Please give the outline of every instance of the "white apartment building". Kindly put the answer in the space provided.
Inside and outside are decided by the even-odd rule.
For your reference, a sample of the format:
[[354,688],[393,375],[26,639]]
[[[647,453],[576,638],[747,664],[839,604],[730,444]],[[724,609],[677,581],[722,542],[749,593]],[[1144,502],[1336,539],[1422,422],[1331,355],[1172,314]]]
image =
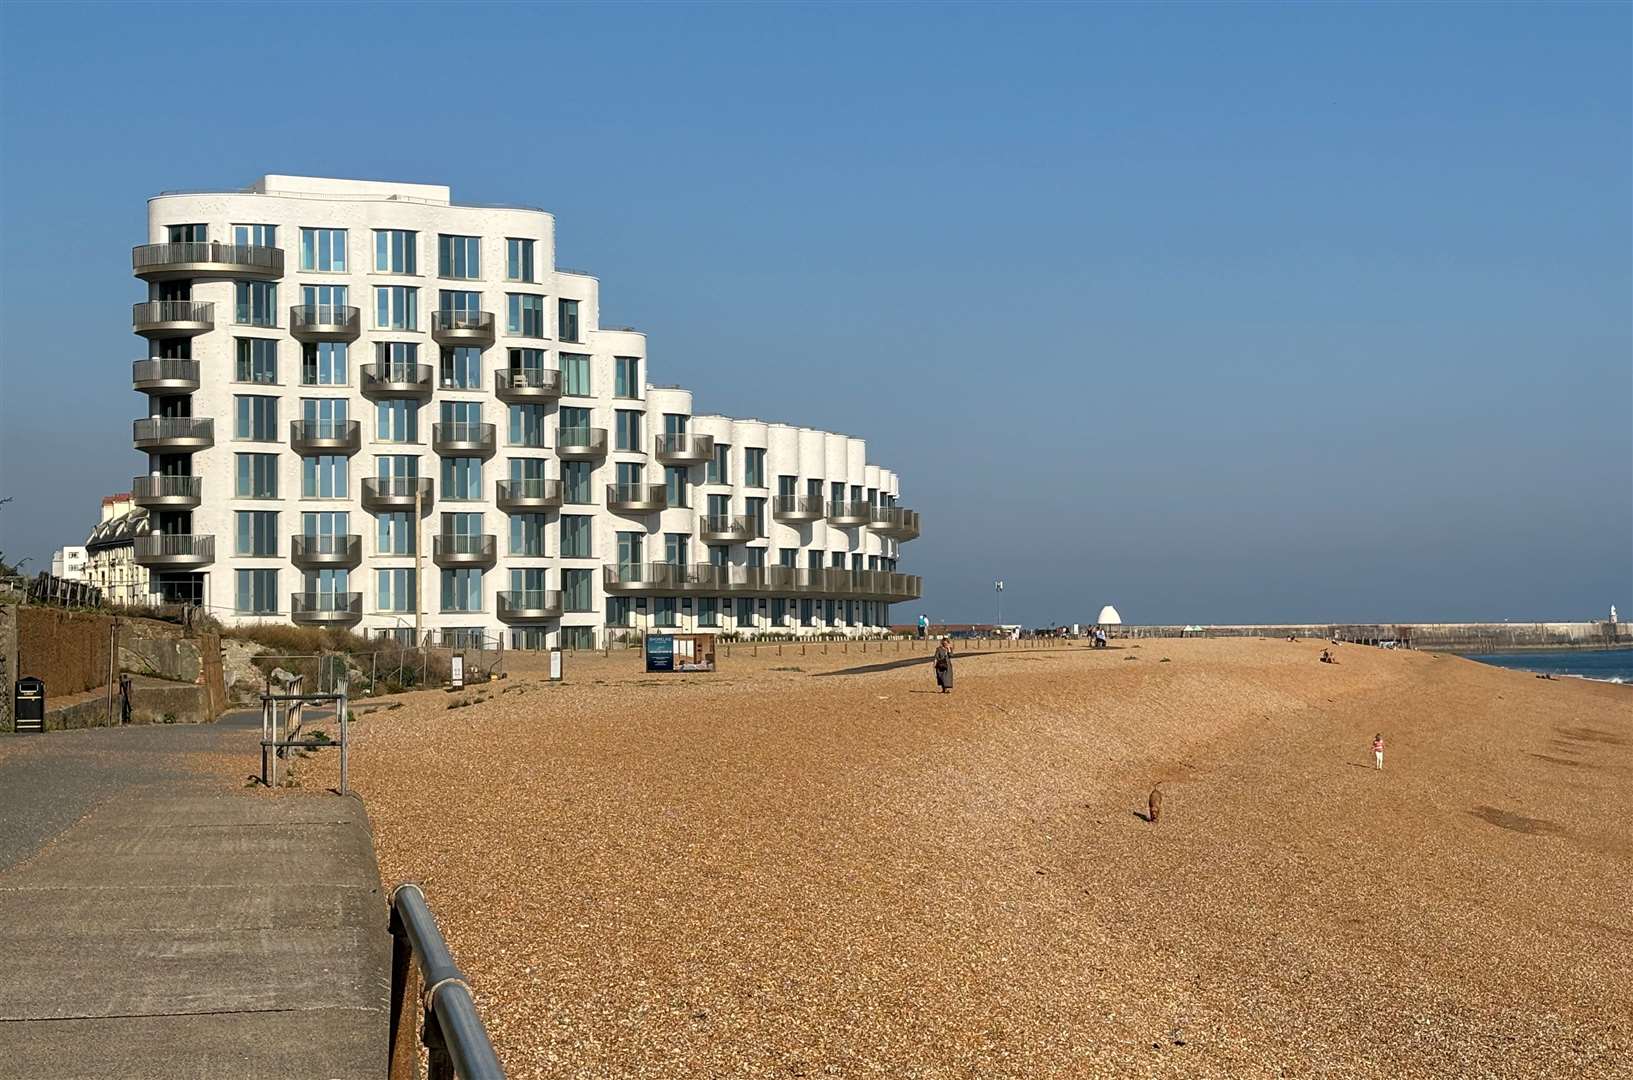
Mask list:
[[609,635],[656,628],[793,634],[874,632],[889,625],[889,605],[919,596],[919,578],[898,572],[898,545],[918,534],[918,514],[899,505],[897,475],[868,461],[863,440],[806,428],[694,412],[691,392],[650,385],[644,334],[600,325],[598,279],[556,266],[553,216],[539,209],[455,204],[446,186],[266,175],[245,191],[163,194],[149,200],[148,243],[135,247],[132,268],[150,292],[134,309],[133,330],[150,342],[132,377],[150,405],[133,438],[149,459],[131,494],[152,520],[134,548],[158,599],[200,602],[226,622],[269,620],[341,626],[405,638],[421,630],[450,645],[502,639],[506,647],[593,647]]
[[63,546],[52,554],[50,574],[58,579],[80,581],[87,580],[88,554],[86,546]]
[[87,553],[86,581],[100,589],[106,602],[119,605],[134,605],[148,602],[150,598],[150,576],[147,569],[135,561],[134,552],[136,539],[150,531],[149,511],[134,506],[129,492],[102,497],[99,521],[86,540],[85,548]]

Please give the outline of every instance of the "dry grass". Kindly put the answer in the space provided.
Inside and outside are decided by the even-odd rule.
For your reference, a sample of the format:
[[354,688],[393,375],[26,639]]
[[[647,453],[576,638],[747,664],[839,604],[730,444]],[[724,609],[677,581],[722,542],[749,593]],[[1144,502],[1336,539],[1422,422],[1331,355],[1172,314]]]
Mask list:
[[[642,676],[636,654],[574,660],[565,686],[512,680],[486,701],[449,712],[445,693],[410,695],[404,708],[359,721],[352,782],[367,798],[386,880],[422,880],[514,1077],[1626,1076],[1633,1067],[1633,844],[1633,696],[1626,688],[1536,679],[1451,658],[1342,647],[1336,667],[1316,663],[1321,644],[1243,640],[1145,642],[1141,648],[1009,652],[958,660],[954,695],[933,695],[928,666],[836,677],[816,673],[896,655],[737,648],[715,676]],[[1137,816],[1157,779],[1167,794],[1159,826]],[[1368,742],[1381,729],[1389,745],[1386,772],[1372,770]],[[334,755],[318,756],[308,786],[333,781]]]

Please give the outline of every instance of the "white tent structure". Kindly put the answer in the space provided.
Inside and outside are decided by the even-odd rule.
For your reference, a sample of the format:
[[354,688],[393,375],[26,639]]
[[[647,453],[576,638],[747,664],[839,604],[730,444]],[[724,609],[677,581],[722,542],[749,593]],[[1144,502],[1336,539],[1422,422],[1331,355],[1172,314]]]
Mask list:
[[1122,621],[1119,614],[1114,606],[1108,604],[1101,609],[1097,621],[1097,625],[1120,625]]

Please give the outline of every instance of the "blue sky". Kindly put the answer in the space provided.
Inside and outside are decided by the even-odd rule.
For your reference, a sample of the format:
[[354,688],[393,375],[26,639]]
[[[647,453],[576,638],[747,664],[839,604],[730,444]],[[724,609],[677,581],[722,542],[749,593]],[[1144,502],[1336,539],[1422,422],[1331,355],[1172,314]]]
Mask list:
[[700,409],[794,421],[864,435],[876,460],[897,469],[926,529],[903,562],[927,581],[922,609],[940,620],[991,618],[993,578],[1006,579],[1005,614],[1037,623],[1083,620],[1111,601],[1132,621],[1586,617],[1633,606],[1633,127],[1629,101],[1633,20],[1628,5],[699,6],[11,5],[0,10],[0,490],[0,549],[42,565],[56,545],[83,540],[103,493],[124,489],[143,463],[128,441],[142,399],[129,389],[132,244],[142,241],[146,196],[166,188],[235,187],[272,172],[448,182],[459,200],[541,204],[558,215],[560,261],[601,275],[604,320],[648,331],[652,379],[691,386]]

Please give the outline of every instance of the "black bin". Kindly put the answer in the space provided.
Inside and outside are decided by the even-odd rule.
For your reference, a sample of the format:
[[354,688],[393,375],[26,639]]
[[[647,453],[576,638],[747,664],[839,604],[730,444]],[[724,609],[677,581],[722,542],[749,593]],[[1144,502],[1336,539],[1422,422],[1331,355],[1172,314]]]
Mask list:
[[18,679],[15,684],[14,707],[14,718],[15,732],[44,732],[45,700],[45,683],[37,677],[25,676]]

